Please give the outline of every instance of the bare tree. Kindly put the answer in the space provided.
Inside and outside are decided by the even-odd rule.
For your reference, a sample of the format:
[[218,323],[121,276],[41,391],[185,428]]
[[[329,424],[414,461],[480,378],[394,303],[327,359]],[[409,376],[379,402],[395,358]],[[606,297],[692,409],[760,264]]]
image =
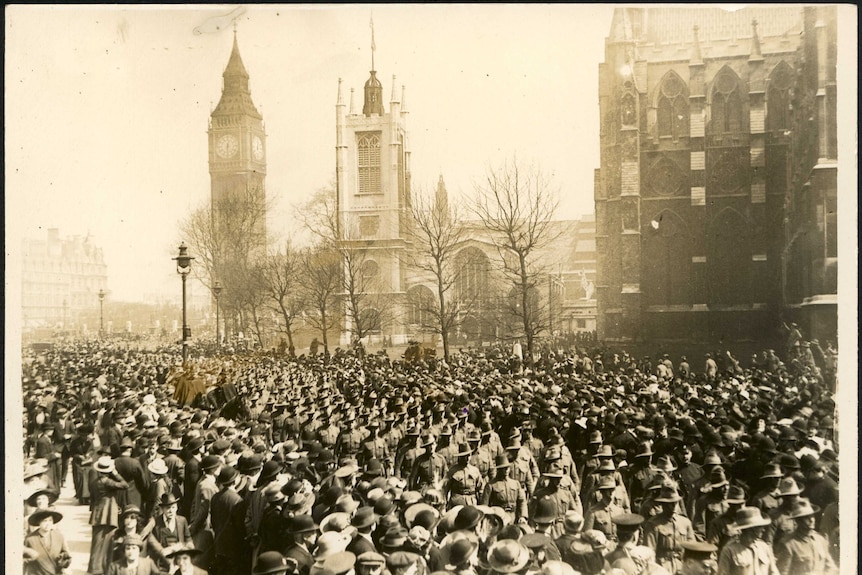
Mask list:
[[382,292],[379,276],[373,268],[374,260],[368,255],[373,242],[361,239],[358,220],[339,211],[335,189],[332,185],[319,191],[296,212],[307,229],[318,238],[322,246],[339,254],[342,266],[341,292],[351,336],[351,343],[355,345],[372,332],[380,329],[392,304],[391,298]]
[[301,267],[302,254],[288,240],[280,250],[268,256],[261,268],[264,291],[269,300],[269,304],[284,322],[284,331],[287,337],[290,348],[294,348],[293,332],[295,323],[305,309],[305,294],[300,285]]
[[537,252],[556,238],[551,223],[558,205],[557,193],[546,176],[539,167],[522,165],[514,158],[495,169],[489,169],[483,182],[475,186],[475,195],[469,209],[493,237],[497,246],[503,271],[512,284],[513,312],[519,320],[526,340],[530,363],[534,357],[534,341],[542,326],[538,304],[538,288],[547,276],[541,264],[536,261]]
[[409,252],[408,261],[410,266],[433,277],[436,293],[434,298],[419,297],[417,301],[410,302],[431,319],[429,323],[421,327],[432,327],[442,338],[444,360],[449,361],[449,341],[451,332],[457,325],[459,317],[466,310],[452,292],[458,278],[458,270],[455,265],[455,255],[463,240],[464,230],[458,208],[449,202],[441,175],[436,191],[433,195],[420,192],[414,193],[409,210],[412,221],[408,235],[415,248]]
[[[262,278],[257,268],[265,257],[268,240],[266,229],[266,216],[269,204],[263,191],[255,188],[248,188],[240,192],[224,195],[207,202],[190,213],[180,226],[182,238],[189,246],[191,254],[196,258],[192,273],[210,290],[215,281],[220,281],[224,289],[220,301],[226,320],[232,320],[242,329],[247,329],[247,319],[260,316],[259,306],[264,303],[259,282]],[[260,327],[260,321],[255,321],[256,326]],[[263,341],[258,333],[258,341]]]
[[318,246],[304,250],[301,254],[299,265],[301,272],[297,278],[298,283],[301,287],[304,294],[303,298],[307,303],[308,312],[306,318],[309,324],[321,333],[324,355],[328,355],[328,332],[339,325],[340,318],[338,302],[338,297],[342,284],[342,272],[340,256],[337,251]]

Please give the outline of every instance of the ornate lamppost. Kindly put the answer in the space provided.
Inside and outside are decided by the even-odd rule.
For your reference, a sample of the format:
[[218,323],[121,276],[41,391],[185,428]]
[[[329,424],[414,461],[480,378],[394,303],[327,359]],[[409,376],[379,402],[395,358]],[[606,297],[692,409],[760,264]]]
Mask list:
[[212,291],[215,297],[216,303],[216,336],[217,350],[221,349],[220,348],[220,323],[219,312],[220,308],[219,303],[219,298],[221,291],[222,293],[223,288],[220,282],[216,281],[212,287]]
[[106,294],[104,290],[100,289],[98,293],[98,296],[100,304],[100,328],[99,333],[101,339],[104,335],[104,331],[103,310],[103,301]]
[[186,279],[191,270],[191,263],[194,257],[188,255],[188,248],[183,241],[179,247],[179,253],[177,257],[173,258],[176,262],[177,272],[181,276],[182,282],[182,347],[183,365],[186,366],[188,355],[188,347],[191,336],[191,329],[187,324],[186,301]]

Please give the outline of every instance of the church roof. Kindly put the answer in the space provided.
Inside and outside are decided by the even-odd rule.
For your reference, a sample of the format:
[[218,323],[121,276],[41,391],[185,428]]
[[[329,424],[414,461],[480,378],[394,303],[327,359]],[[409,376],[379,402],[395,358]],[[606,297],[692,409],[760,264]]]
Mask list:
[[258,119],[262,119],[251,98],[248,85],[249,75],[240,56],[236,34],[234,34],[233,48],[227,65],[223,74],[223,89],[221,98],[216,108],[212,114],[213,117],[219,116],[246,115]]

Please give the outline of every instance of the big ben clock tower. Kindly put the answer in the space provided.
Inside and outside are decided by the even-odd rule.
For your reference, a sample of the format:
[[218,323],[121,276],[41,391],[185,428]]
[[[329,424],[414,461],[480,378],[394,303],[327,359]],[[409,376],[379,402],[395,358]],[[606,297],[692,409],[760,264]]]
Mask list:
[[[223,75],[223,88],[220,101],[211,115],[208,132],[212,211],[217,233],[219,233],[219,223],[239,209],[243,209],[245,224],[253,226],[253,236],[261,249],[265,248],[266,226],[266,195],[265,191],[266,149],[263,119],[252,101],[249,89],[249,75],[242,61],[235,32],[232,51]],[[250,218],[248,210],[254,210]],[[229,242],[231,238],[223,238]]]

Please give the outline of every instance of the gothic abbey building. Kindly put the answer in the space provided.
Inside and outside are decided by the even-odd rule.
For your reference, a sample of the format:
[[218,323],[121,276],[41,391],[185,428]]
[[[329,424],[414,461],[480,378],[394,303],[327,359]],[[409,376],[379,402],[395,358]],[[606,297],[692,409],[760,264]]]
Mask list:
[[616,8],[599,73],[601,164],[595,175],[598,337],[608,343],[685,341],[706,343],[774,340],[780,336],[782,323],[796,322],[809,337],[835,341],[837,329],[837,245],[836,10],[834,6],[761,6],[728,11],[715,7],[668,7]]

